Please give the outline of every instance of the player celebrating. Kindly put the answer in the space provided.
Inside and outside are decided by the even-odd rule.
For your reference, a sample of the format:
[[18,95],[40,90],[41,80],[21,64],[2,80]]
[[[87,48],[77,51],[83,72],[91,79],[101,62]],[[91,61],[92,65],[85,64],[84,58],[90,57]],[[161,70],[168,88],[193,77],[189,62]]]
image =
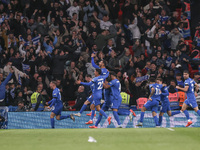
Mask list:
[[53,94],[52,92],[53,99],[50,101],[46,103],[51,106],[48,106],[49,110],[54,104],[55,109],[51,112],[50,118],[51,122],[51,127],[54,128],[55,121],[54,120],[54,116],[55,118],[55,115],[57,120],[61,120],[65,119],[70,118],[74,121],[75,121],[75,119],[73,115],[74,114],[72,114],[65,116],[61,116],[61,112],[63,108],[63,103],[62,103],[60,90],[56,87],[56,83],[55,81],[51,81],[50,84],[50,88],[53,89]]
[[[185,126],[187,127],[191,125],[192,123],[192,121],[190,119],[189,114],[187,110],[188,106],[191,106],[200,117],[200,109],[199,111],[198,106],[197,104],[195,94],[196,96],[199,89],[199,86],[198,85],[194,80],[189,77],[189,73],[188,70],[186,70],[183,72],[183,76],[185,80],[184,84],[186,85],[184,86],[186,87],[182,88],[178,86],[176,86],[176,88],[185,92],[186,92],[187,96],[187,99],[185,100],[181,109],[181,111],[176,112],[179,113],[184,112],[185,115],[188,121],[187,125]],[[194,85],[195,87],[195,92],[194,89]]]
[[[110,99],[111,95],[111,89],[109,88],[107,89],[105,89],[105,91],[104,96],[105,100],[101,109],[104,111],[107,111],[110,107],[111,109],[111,97]],[[102,118],[102,114],[99,114],[98,118],[94,126],[89,126],[89,128],[97,128],[97,127],[100,122]],[[108,77],[105,81],[105,83],[108,83]]]
[[[96,54],[94,53],[92,53],[91,58],[91,62],[93,67],[97,69],[101,69],[101,75],[106,75],[107,74],[107,70],[105,66],[106,64],[106,62],[102,60],[102,61],[99,62],[99,66],[95,64],[94,59],[94,58]],[[92,124],[93,122],[92,123],[91,119],[93,119],[95,114],[95,110],[91,110],[91,113],[90,113],[86,115],[91,116],[91,118],[90,121],[86,124]],[[105,94],[105,91],[104,92]]]
[[[100,107],[101,102],[100,102],[102,97],[102,93],[103,85],[104,80],[109,76],[109,74],[108,70],[106,75],[101,75],[101,69],[96,69],[94,73],[95,73],[95,78],[93,78],[91,82],[87,83],[81,82],[82,81],[77,81],[77,84],[87,85],[89,86],[93,84],[94,84],[93,91],[92,90],[93,101],[94,107],[95,105],[97,112],[98,110],[100,114],[101,113],[104,117],[106,117],[109,123],[110,126],[111,121],[111,117],[108,117],[105,113]],[[95,108],[91,108],[94,110]],[[93,106],[92,104],[91,106]]]
[[149,87],[150,89],[149,102],[148,100],[146,104],[145,104],[141,110],[140,122],[139,123],[137,126],[141,126],[143,125],[143,121],[144,115],[146,110],[151,110],[152,112],[153,117],[156,125],[158,128],[159,124],[158,126],[157,112],[160,99],[161,91],[160,89],[162,88],[162,84],[161,83],[162,79],[160,78],[158,79],[159,83],[160,84],[155,83],[155,79],[154,78],[150,78],[150,83]]
[[[172,116],[179,113],[175,112],[171,112],[170,103],[168,97],[169,93],[168,91],[168,87],[167,87],[164,85],[161,89],[161,103],[162,101],[161,106],[161,108],[159,116],[159,124],[158,122],[159,126],[160,126],[162,122],[162,119],[165,112],[166,114],[167,112],[168,116]],[[159,82],[158,80],[157,83],[161,83],[162,85],[162,80]]]
[[[84,103],[84,104],[79,112],[79,113],[73,115],[80,117],[83,111],[86,109],[87,105],[92,103],[93,102],[93,98],[92,95],[88,97],[88,98]],[[91,82],[92,80],[91,75],[86,75],[85,79],[86,79],[87,82]],[[90,87],[91,92],[92,92],[94,84],[93,83]]]
[[[120,96],[121,89],[121,85],[118,79],[117,80],[117,76],[116,73],[112,72],[110,72],[111,78],[111,82],[110,82],[107,84],[104,83],[103,85],[105,89],[106,89],[110,88],[111,90],[111,94],[110,92],[111,98],[110,96],[111,104],[111,109],[112,107],[114,117],[118,124],[118,127],[121,127],[121,125],[118,114],[118,109],[121,103],[122,99],[121,94]],[[97,125],[98,121],[95,125],[95,126],[89,128],[96,128],[98,124]],[[106,103],[108,103],[107,106],[109,106],[109,101]]]

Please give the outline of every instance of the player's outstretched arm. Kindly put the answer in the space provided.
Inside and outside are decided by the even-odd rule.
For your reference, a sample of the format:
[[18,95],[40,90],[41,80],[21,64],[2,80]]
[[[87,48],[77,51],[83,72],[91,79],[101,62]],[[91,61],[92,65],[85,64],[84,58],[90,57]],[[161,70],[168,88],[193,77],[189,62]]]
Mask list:
[[106,89],[110,88],[111,86],[105,83],[103,83],[103,87]]
[[99,69],[101,68],[99,66],[95,64],[94,59],[94,57],[91,57],[91,62],[93,67]]
[[106,74],[102,76],[104,79],[108,78],[109,74],[109,72],[108,70]]
[[155,92],[155,88],[151,87],[151,92],[149,96],[149,100],[153,100],[151,98]]
[[88,83],[84,82],[80,82],[80,84],[88,86],[92,85],[94,83],[91,81]]
[[189,85],[185,85],[185,86],[186,87],[182,88],[178,86],[176,86],[176,88],[185,92],[187,92],[189,87]]
[[51,107],[55,104],[56,100],[54,97],[52,100],[47,103],[51,106],[48,107]]

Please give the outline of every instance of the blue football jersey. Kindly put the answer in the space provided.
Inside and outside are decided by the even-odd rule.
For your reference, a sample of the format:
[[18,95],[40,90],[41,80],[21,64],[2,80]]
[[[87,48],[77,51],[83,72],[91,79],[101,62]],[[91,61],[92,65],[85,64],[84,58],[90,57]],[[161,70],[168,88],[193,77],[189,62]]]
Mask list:
[[104,89],[104,97],[105,101],[110,101],[111,99],[112,93],[110,88],[106,89]]
[[187,97],[195,97],[194,93],[194,89],[195,81],[193,79],[189,78],[185,80],[184,84],[185,86],[189,86],[188,90],[186,91]]
[[121,91],[121,85],[119,80],[117,79],[115,79],[111,81],[107,84],[111,86],[110,88],[111,88],[113,98],[116,100],[121,99],[121,93],[120,95]]
[[53,91],[53,95],[52,95],[55,100],[55,105],[57,105],[61,103],[62,105],[61,95],[60,90],[57,88],[56,87]]
[[156,84],[151,84],[149,85],[150,91],[151,94],[151,91],[152,86],[155,90],[155,93],[153,94],[151,98],[153,99],[151,100],[156,100],[160,101],[160,98],[162,85],[160,84],[154,83]]
[[99,76],[94,78],[93,77],[92,81],[94,85],[93,86],[93,92],[91,93],[96,94],[102,94],[103,85],[104,79],[104,77],[103,76]]
[[170,100],[168,98],[169,92],[168,91],[168,87],[162,87],[161,90],[162,94],[161,92],[161,100],[162,102],[166,102]]

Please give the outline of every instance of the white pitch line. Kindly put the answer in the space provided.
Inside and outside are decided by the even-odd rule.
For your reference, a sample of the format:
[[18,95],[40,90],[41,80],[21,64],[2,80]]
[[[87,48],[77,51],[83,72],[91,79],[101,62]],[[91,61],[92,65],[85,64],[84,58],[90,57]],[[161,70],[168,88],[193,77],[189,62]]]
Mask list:
[[174,129],[170,128],[165,128],[171,131],[176,131]]

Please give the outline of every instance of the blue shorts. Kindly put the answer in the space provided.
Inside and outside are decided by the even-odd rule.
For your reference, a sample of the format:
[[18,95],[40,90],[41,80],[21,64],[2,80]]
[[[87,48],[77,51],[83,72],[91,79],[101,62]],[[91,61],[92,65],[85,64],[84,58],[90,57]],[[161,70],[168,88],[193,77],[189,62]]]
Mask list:
[[111,101],[105,101],[101,109],[105,111],[106,111],[110,110],[108,109],[111,108],[111,103],[112,105]]
[[101,105],[101,103],[102,95],[93,95],[93,103],[91,104],[94,104],[96,106]]
[[155,100],[150,101],[150,100],[145,103],[147,104],[144,104],[144,106],[147,110],[151,110],[152,112],[156,112],[157,114],[158,109],[159,101]]
[[119,109],[120,105],[121,105],[122,99],[116,99],[118,100],[114,99],[112,101],[111,108],[114,109]]
[[60,106],[55,106],[55,108],[52,112],[57,116],[57,115],[61,115],[61,113],[63,109],[63,105],[58,105]]
[[167,113],[165,112],[171,111],[170,104],[169,102],[162,102],[160,110],[160,112]]
[[197,99],[193,100],[189,99],[191,100],[187,99],[184,101],[185,104],[192,107],[193,108],[198,107],[196,100]]
[[91,96],[93,95],[89,96],[87,100],[90,102],[90,105],[93,101],[93,96]]

